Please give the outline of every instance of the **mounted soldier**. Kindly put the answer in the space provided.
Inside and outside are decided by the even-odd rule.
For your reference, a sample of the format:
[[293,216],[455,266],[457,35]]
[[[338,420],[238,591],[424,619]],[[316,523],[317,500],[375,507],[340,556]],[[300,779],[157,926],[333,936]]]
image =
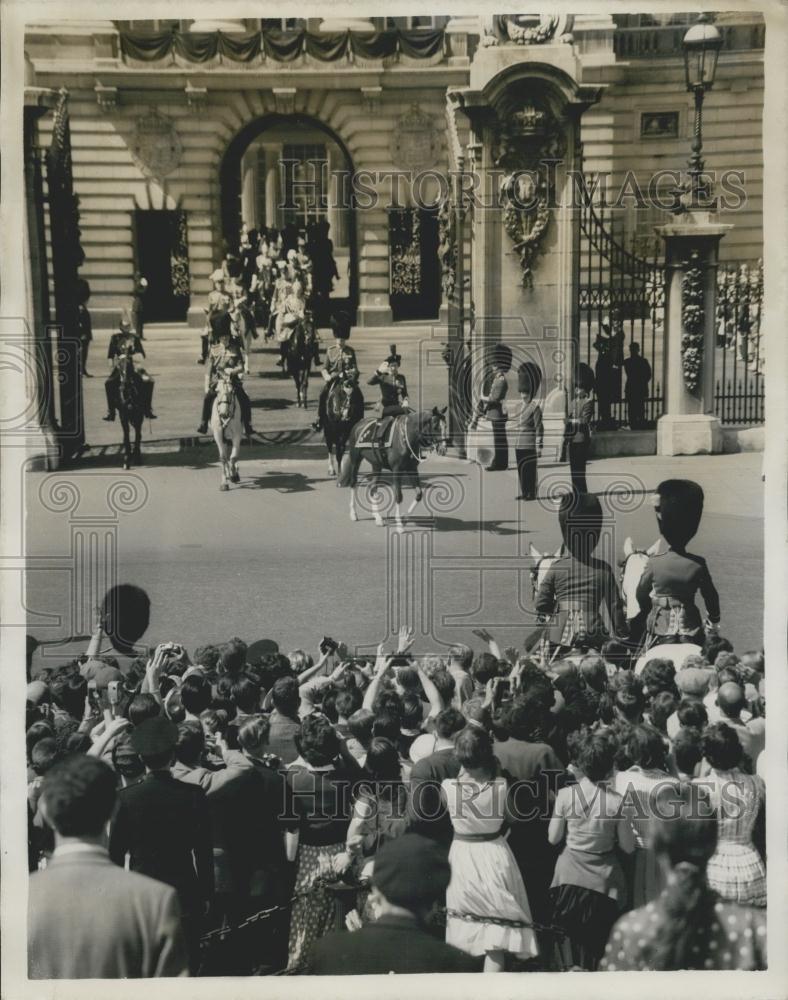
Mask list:
[[[135,354],[145,358],[145,352],[139,337],[133,332],[130,320],[124,311],[119,326],[119,330],[111,336],[107,356],[110,363],[111,371],[105,383],[108,412],[103,419],[107,421],[114,421],[119,402],[118,397],[118,390],[120,379],[120,362],[128,358],[134,359]],[[143,368],[134,365],[134,374],[145,409],[145,416],[151,419],[156,419],[156,415],[152,412],[152,399],[155,382]]]
[[[637,600],[642,612],[648,612],[646,647],[668,643],[692,643],[702,646],[708,633],[717,634],[720,620],[719,597],[704,558],[686,551],[686,546],[697,533],[703,512],[704,496],[702,488],[693,481],[676,479],[661,482],[653,499],[660,533],[669,545],[667,551],[651,554],[636,591]],[[694,600],[697,592],[702,595],[709,617],[704,623]]]
[[201,351],[201,356],[198,360],[197,364],[204,364],[208,356],[212,331],[211,322],[214,316],[223,313],[229,312],[232,307],[232,298],[227,290],[227,278],[223,268],[217,268],[211,275],[211,280],[213,284],[213,290],[209,293],[207,305],[205,309],[206,317],[206,322],[201,335],[202,346]]
[[230,377],[237,396],[246,435],[251,436],[254,432],[251,423],[251,404],[242,384],[243,373],[247,368],[246,357],[242,342],[233,334],[232,323],[229,313],[220,313],[211,319],[212,335],[215,340],[211,347],[209,357],[209,369],[206,375],[206,392],[203,403],[201,423],[197,430],[199,434],[206,434],[219,378],[224,375]]
[[359,376],[355,352],[347,343],[350,333],[350,318],[346,313],[342,312],[332,317],[331,324],[335,343],[328,348],[321,373],[325,383],[319,398],[318,419],[311,425],[315,431],[320,431],[324,425],[328,396],[338,381],[349,381],[357,383]]
[[379,385],[381,393],[380,408],[380,416],[375,436],[376,444],[381,444],[387,428],[390,424],[390,418],[410,412],[406,379],[399,372],[401,357],[396,351],[396,345],[391,344],[390,353],[388,357],[368,381],[368,385]]

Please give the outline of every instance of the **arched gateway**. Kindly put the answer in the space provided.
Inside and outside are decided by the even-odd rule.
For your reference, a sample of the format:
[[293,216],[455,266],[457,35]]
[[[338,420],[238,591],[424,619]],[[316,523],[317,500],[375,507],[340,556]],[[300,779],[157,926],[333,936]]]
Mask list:
[[300,229],[315,221],[328,221],[339,275],[331,298],[331,302],[355,314],[358,303],[358,260],[355,209],[351,180],[354,168],[350,153],[341,138],[326,124],[308,115],[271,113],[248,122],[231,140],[223,156],[220,168],[221,234],[227,246],[236,245],[242,222],[250,228],[272,227],[281,229],[291,223]]

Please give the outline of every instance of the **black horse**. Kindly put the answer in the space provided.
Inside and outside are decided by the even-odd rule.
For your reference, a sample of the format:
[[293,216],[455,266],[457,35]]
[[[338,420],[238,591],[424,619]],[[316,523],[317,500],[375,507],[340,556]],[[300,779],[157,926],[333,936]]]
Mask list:
[[[397,531],[403,531],[401,511],[403,478],[417,491],[407,513],[411,512],[423,496],[417,468],[425,450],[434,450],[440,455],[446,455],[448,440],[446,413],[447,407],[431,409],[393,417],[394,425],[384,436],[386,443],[379,445],[368,445],[366,441],[373,418],[361,421],[352,428],[348,442],[348,451],[342,463],[339,485],[351,487],[350,511],[351,520],[358,520],[355,501],[355,490],[361,461],[365,458],[372,468],[372,485],[370,496],[375,506],[374,515],[377,525],[385,524],[378,505],[379,492],[378,487],[384,474],[390,474],[394,495]],[[366,442],[359,446],[360,437]]]
[[[123,469],[128,470],[133,462],[137,464],[142,464],[140,439],[142,426],[145,414],[145,405],[142,395],[140,380],[134,369],[134,364],[130,354],[119,360],[118,410],[123,432]],[[130,427],[134,428],[135,440],[132,447],[130,438]]]
[[[364,414],[364,399],[356,380],[348,377],[338,377],[328,389],[323,425],[324,437],[329,459],[328,472],[329,476],[338,476],[343,460],[348,439],[354,426],[361,420]],[[338,478],[337,485],[341,484]]]
[[297,406],[307,409],[307,395],[311,365],[316,358],[316,344],[314,331],[309,318],[297,322],[287,342],[285,360],[287,373],[293,377],[297,392]]

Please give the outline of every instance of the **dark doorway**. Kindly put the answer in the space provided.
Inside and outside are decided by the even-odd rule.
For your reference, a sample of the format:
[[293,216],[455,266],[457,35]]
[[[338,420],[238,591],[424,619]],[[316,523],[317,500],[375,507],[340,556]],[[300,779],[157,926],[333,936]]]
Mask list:
[[438,318],[441,298],[441,272],[438,254],[439,237],[437,209],[410,208],[389,210],[390,301],[393,320],[418,320]]
[[185,213],[175,210],[137,210],[134,217],[135,229],[136,268],[149,284],[144,305],[146,322],[172,322],[185,320],[189,303],[188,249],[186,243],[186,224]]

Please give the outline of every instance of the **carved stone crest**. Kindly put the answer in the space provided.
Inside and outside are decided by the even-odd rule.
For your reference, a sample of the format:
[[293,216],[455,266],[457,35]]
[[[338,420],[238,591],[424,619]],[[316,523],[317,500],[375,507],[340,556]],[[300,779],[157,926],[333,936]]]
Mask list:
[[137,119],[131,140],[130,147],[133,156],[144,172],[156,178],[164,177],[176,169],[181,160],[183,148],[180,137],[172,120],[152,108],[148,113]]
[[573,15],[563,14],[526,14],[510,15],[493,15],[485,20],[484,29],[483,44],[487,46],[505,44],[512,42],[519,45],[531,45],[544,44],[556,39],[567,40],[573,21]]
[[396,167],[407,170],[418,171],[429,169],[436,163],[440,150],[440,137],[435,121],[428,115],[422,111],[418,104],[414,103],[406,114],[397,121],[391,140],[390,149],[392,160]]
[[523,287],[530,288],[533,284],[533,268],[549,226],[554,195],[555,161],[562,157],[565,149],[564,129],[547,108],[535,103],[525,103],[507,109],[496,135],[493,147],[494,164],[505,171],[500,190],[501,201],[504,211],[504,227],[520,260]]

